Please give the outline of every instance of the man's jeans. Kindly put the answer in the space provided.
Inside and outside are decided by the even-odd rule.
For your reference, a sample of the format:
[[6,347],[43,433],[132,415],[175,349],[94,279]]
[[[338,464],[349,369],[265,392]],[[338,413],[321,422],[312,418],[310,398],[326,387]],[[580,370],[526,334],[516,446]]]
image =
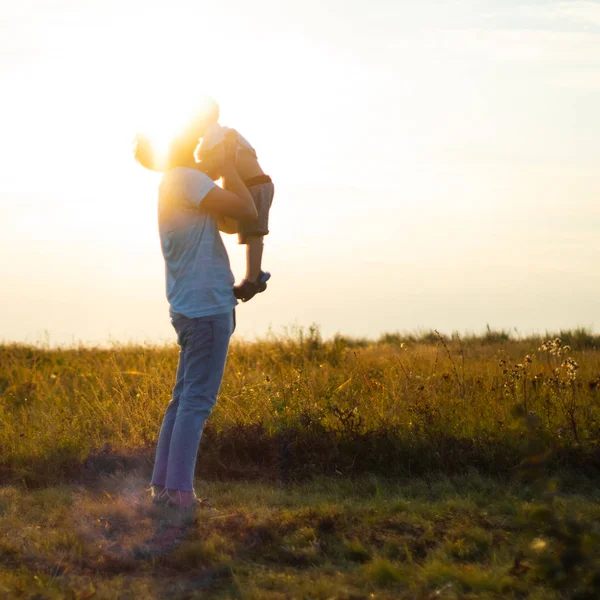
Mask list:
[[180,347],[178,370],[171,400],[167,408],[159,436],[151,485],[163,485],[168,489],[188,492],[193,491],[193,480],[198,449],[204,425],[216,401],[224,370],[230,338],[235,328],[235,312],[195,318],[179,316],[172,319]]

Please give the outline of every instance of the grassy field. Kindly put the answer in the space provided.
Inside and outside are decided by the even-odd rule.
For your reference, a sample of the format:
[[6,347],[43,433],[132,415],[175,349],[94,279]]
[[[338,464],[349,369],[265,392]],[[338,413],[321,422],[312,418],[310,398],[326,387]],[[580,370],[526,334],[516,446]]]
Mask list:
[[197,475],[201,494],[210,496],[224,512],[216,518],[204,514],[186,528],[165,524],[164,516],[151,508],[144,488],[163,411],[169,398],[177,361],[176,347],[51,348],[0,345],[0,598],[412,598],[600,598],[598,475],[600,464],[600,338],[582,330],[539,338],[511,339],[507,333],[490,331],[479,337],[388,334],[376,342],[339,337],[323,341],[315,327],[290,336],[233,344],[219,400],[203,438]]
[[30,491],[7,486],[0,491],[0,598],[203,598],[268,600],[305,599],[409,599],[526,598],[544,600],[564,598],[597,598],[592,579],[597,563],[597,526],[600,520],[599,490],[591,481],[565,479],[569,492],[543,494],[534,486],[503,483],[476,474],[391,481],[371,476],[352,479],[319,477],[309,482],[281,485],[241,482],[203,482],[200,490],[218,501],[221,516],[201,515],[189,529],[159,528],[160,514],[152,511],[139,474],[127,474],[100,479],[95,486],[66,485]]

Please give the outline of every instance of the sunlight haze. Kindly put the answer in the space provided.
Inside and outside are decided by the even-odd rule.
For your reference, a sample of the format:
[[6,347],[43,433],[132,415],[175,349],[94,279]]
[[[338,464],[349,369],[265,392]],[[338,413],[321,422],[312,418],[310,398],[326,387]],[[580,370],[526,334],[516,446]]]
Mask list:
[[[351,0],[173,2],[0,0],[1,143],[0,340],[63,343],[124,341],[175,341],[169,318],[156,218],[158,175],[144,170],[132,158],[131,142],[138,130],[164,139],[206,93],[220,102],[222,123],[239,130],[251,142],[276,189],[263,265],[274,275],[266,293],[238,308],[238,335],[249,338],[317,322],[323,333],[376,337],[385,331],[433,329],[481,332],[487,325],[527,333],[585,326],[598,330],[600,235],[600,2],[429,1],[376,0],[368,3]],[[236,280],[244,274],[245,254],[233,235],[225,238]]]

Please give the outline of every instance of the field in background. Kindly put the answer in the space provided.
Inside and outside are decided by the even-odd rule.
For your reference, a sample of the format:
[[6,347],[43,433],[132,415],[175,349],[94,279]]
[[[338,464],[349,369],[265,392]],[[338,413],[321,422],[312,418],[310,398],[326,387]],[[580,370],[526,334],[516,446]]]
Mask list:
[[[451,473],[473,468],[491,475],[511,472],[518,464],[579,469],[595,475],[600,465],[600,338],[583,331],[563,332],[559,338],[511,340],[507,333],[491,331],[481,338],[444,338],[432,333],[415,336],[387,335],[377,342],[339,338],[323,341],[315,327],[292,338],[275,338],[254,343],[233,343],[220,396],[203,438],[199,474],[213,477],[253,477],[278,480],[317,474],[368,474],[410,476],[439,471]],[[177,360],[177,347],[116,347],[109,349],[82,348],[57,350],[3,344],[0,348],[0,472],[4,480],[36,485],[77,478],[85,471],[95,473],[151,459],[162,416],[171,392]]]
[[165,530],[163,517],[152,508],[146,491],[155,440],[171,390],[177,361],[177,347],[52,348],[0,345],[0,598],[199,598],[281,600],[292,598],[332,600],[516,598],[590,600],[600,597],[600,497],[596,482],[600,465],[600,338],[582,330],[539,338],[513,339],[505,332],[490,332],[478,338],[442,337],[433,332],[416,336],[389,334],[376,341],[336,338],[324,341],[315,327],[292,336],[233,344],[219,400],[203,438],[198,465],[199,494],[211,497],[223,511],[222,516],[201,515],[164,553],[147,550]]

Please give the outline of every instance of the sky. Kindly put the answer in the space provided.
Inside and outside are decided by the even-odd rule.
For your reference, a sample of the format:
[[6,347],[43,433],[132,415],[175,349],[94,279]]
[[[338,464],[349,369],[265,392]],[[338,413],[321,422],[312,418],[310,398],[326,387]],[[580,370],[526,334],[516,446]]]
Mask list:
[[[317,324],[324,335],[380,336],[383,332],[424,330],[482,332],[487,325],[527,334],[583,326],[600,330],[600,1],[419,0],[196,1],[108,0],[0,0],[0,341],[58,344],[173,341],[156,220],[158,175],[145,171],[132,159],[131,142],[137,131],[165,137],[204,94],[215,97],[221,106],[222,123],[238,129],[255,146],[263,169],[273,177],[276,189],[263,265],[273,276],[267,292],[238,308],[238,336],[249,339]],[[238,281],[244,273],[244,248],[227,236],[232,268]]]

